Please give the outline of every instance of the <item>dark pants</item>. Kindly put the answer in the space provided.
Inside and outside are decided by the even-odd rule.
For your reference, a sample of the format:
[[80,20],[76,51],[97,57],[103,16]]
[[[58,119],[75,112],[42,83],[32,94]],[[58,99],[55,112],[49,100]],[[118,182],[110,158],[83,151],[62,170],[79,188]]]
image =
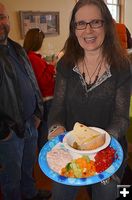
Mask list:
[[4,198],[4,200],[21,200],[21,195],[25,196],[26,198],[30,198],[36,195],[37,193],[34,180],[32,177],[33,169],[36,159],[36,154],[37,138],[38,134],[36,128],[35,128],[33,119],[32,119],[27,122],[26,126],[25,137],[24,139],[18,138],[16,134],[12,131],[11,132],[11,136],[8,140],[4,141],[0,140],[0,163],[2,164],[2,168],[0,171],[0,185],[2,194]]
[[48,127],[47,123],[49,111],[52,103],[52,98],[51,100],[45,101],[44,104],[44,113],[42,123],[41,121],[40,125],[38,129],[38,150],[40,151],[43,146],[48,140],[47,137],[48,139]]
[[[91,187],[92,191],[92,200],[116,200],[117,196],[117,184],[113,179],[109,184],[103,185],[102,183],[94,184],[91,186],[87,186],[88,188],[88,193],[89,191],[89,187]],[[70,186],[59,184],[55,182],[53,184],[52,196],[52,200],[75,200],[78,192],[79,191],[79,187],[74,186]]]

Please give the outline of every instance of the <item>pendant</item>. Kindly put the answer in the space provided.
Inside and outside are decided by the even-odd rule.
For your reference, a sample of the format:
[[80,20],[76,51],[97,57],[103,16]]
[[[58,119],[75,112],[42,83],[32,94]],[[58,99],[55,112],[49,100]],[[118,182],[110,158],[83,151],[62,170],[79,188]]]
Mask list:
[[87,90],[88,90],[94,85],[92,84],[86,84],[87,86]]
[[96,82],[98,78],[98,75],[97,75],[93,83],[92,84],[90,79],[89,85],[88,83],[87,85],[87,89],[90,89]]

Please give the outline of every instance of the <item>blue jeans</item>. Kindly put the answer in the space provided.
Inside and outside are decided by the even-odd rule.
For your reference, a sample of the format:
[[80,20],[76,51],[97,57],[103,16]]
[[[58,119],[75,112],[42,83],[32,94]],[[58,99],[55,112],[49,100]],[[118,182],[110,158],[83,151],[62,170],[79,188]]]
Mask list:
[[18,137],[17,136],[12,130],[11,132],[11,136],[8,140],[4,141],[0,141],[0,163],[1,163],[3,167],[0,171],[0,185],[4,199],[5,200],[21,200],[22,195],[27,198],[31,198],[37,194],[37,191],[35,187],[35,183],[33,177],[32,178],[33,169],[36,159],[36,154],[37,140],[38,134],[36,129],[34,125],[34,121],[33,118],[26,122],[25,138],[22,139]]

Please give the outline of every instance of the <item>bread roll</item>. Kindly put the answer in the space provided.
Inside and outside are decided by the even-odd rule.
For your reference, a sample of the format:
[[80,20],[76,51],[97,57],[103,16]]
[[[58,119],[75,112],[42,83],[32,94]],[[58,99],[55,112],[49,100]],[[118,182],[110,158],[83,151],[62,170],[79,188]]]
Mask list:
[[74,143],[73,141],[72,147],[79,150],[93,150],[101,146],[105,143],[105,133],[101,133],[95,130],[77,122],[78,123],[75,123],[73,130],[71,133],[72,134],[74,138]]

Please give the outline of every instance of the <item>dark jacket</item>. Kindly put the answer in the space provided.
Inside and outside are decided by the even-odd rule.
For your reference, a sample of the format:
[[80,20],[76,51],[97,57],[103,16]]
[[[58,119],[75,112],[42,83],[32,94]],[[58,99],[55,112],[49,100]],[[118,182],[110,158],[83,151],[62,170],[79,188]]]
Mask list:
[[[8,47],[3,45],[3,46],[0,50],[0,139],[2,139],[6,137],[9,133],[11,129],[13,129],[19,137],[24,137],[25,125],[25,123],[23,113],[22,99],[21,96],[19,82],[16,73],[15,68],[8,56]],[[34,115],[41,119],[42,117],[43,107],[41,95],[37,84],[36,79],[29,61],[25,52],[23,48],[17,43],[8,38],[8,41],[14,48],[18,57],[19,62],[23,62],[23,65],[19,65],[25,67],[25,69],[28,75],[35,93],[36,99],[36,107]]]

